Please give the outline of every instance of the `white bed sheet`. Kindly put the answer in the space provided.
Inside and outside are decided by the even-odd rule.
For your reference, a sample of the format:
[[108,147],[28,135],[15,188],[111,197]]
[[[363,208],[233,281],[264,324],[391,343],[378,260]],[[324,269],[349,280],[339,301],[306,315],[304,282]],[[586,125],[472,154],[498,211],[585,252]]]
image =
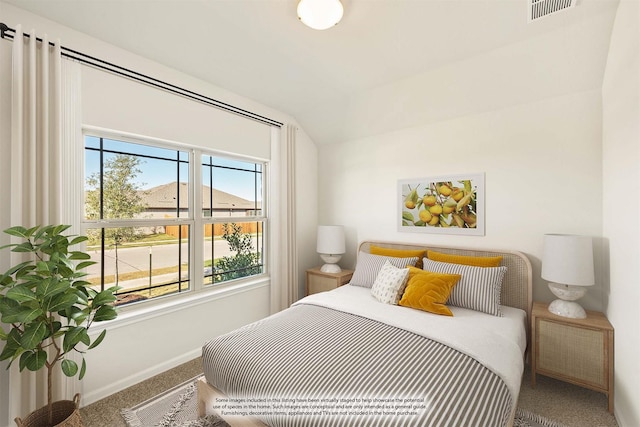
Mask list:
[[504,317],[499,317],[458,307],[450,307],[454,316],[443,316],[405,307],[381,303],[372,296],[369,288],[350,285],[344,285],[334,290],[310,295],[293,304],[313,304],[351,313],[395,326],[443,343],[474,358],[490,369],[505,381],[515,401],[517,401],[524,365],[524,354],[526,347],[525,311],[510,307],[503,307]]
[[526,311],[517,308],[506,306],[501,306],[503,317],[495,316],[460,307],[448,306],[454,315],[454,318],[461,320],[474,322],[477,327],[500,335],[507,339],[515,341],[518,345],[523,358],[527,347],[526,324]]

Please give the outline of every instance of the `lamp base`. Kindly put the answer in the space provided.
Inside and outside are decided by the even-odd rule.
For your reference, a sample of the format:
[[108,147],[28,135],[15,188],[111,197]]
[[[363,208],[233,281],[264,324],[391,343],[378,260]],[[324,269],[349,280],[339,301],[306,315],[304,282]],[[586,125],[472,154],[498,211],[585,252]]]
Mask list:
[[571,301],[567,301],[559,299],[555,299],[548,307],[548,311],[559,316],[570,318],[583,319],[587,317],[585,311],[578,303]]
[[337,264],[340,260],[342,256],[341,254],[320,254],[321,259],[326,263],[321,267],[320,271],[327,273],[339,273],[343,270]]
[[339,265],[331,263],[327,263],[322,266],[320,270],[321,272],[330,273],[339,273],[342,271]]
[[554,295],[559,298],[553,301],[549,306],[548,310],[552,313],[562,317],[582,319],[586,318],[586,312],[579,304],[573,301],[580,299],[586,294],[586,287],[573,285],[565,285],[551,282],[547,285]]

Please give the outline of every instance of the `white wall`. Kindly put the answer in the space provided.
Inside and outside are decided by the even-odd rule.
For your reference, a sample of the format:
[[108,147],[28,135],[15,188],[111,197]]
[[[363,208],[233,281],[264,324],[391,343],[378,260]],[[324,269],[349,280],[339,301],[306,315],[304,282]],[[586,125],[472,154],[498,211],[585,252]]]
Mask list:
[[[602,229],[601,138],[601,104],[599,91],[589,91],[401,130],[377,136],[321,147],[320,152],[319,220],[346,225],[348,238],[348,254],[343,262],[344,266],[353,265],[358,242],[367,239],[430,243],[465,247],[510,249],[524,252],[531,260],[534,270],[534,299],[549,301],[552,295],[540,278],[540,264],[543,234],[555,232],[583,234],[599,237]],[[486,204],[486,233],[485,237],[397,232],[397,180],[401,179],[476,172],[485,172]],[[587,308],[602,309],[600,281],[582,301]],[[601,250],[597,244],[597,260],[601,260]]]
[[640,298],[640,174],[640,14],[639,2],[632,0],[622,0],[619,5],[612,35],[603,88],[603,234],[608,245],[609,258],[608,277],[610,292],[607,296],[606,312],[615,329],[615,413],[621,426],[640,426],[640,372],[637,365],[640,353],[640,311],[638,305]]
[[270,159],[271,126],[266,124],[243,117],[175,94],[88,66],[82,66],[82,115],[83,125],[109,129],[204,148],[262,159]]
[[[210,296],[191,305],[169,306],[153,310],[142,320],[124,313],[110,326],[105,342],[87,354],[88,373],[82,383],[83,406],[199,355],[202,344],[208,339],[250,322],[264,317],[270,313],[270,283],[262,282],[241,290],[231,289],[225,293]],[[51,39],[60,37],[63,45],[208,96],[282,122],[296,124],[295,119],[283,113],[114,47],[0,1],[2,21],[13,28],[20,23],[25,31],[35,28],[39,35],[47,33]],[[302,214],[310,202],[314,209],[317,198],[316,178],[317,154],[313,141],[300,128],[296,149],[298,193],[304,195],[297,219],[298,243],[301,248],[310,247],[315,241],[316,216]],[[211,134],[212,139],[221,137],[220,126],[230,125],[225,134],[242,132],[244,123],[249,123],[245,141],[237,141],[232,145],[223,140],[222,150],[256,155],[255,148],[244,143],[254,135],[262,135],[262,128],[270,128],[227,113],[230,117],[228,122],[216,122],[204,119],[190,125],[190,144],[199,144]],[[85,124],[115,128],[119,130],[163,138],[164,132],[170,132],[178,125],[169,122],[159,123],[157,127],[142,129],[131,124],[140,125],[139,110],[107,117],[104,110],[86,100]],[[0,142],[5,148],[10,140],[10,41],[0,41],[2,57],[0,71]],[[27,413],[10,413],[10,399],[18,399],[12,388],[9,375],[2,368],[0,388],[0,426],[11,425],[13,417]],[[83,89],[95,92],[97,80],[104,77],[108,80],[102,89],[108,91],[120,86],[94,70],[87,70],[84,83],[94,83]],[[190,115],[197,114],[188,103],[181,100],[172,105],[188,109]],[[152,100],[134,107],[151,110],[159,107]],[[311,261],[303,256],[301,260],[300,278]],[[8,228],[7,214],[0,216],[1,229]],[[8,159],[0,159],[0,173],[4,173]],[[269,157],[269,144],[263,147],[262,157]],[[8,267],[4,259],[0,259],[0,268],[3,272]],[[106,106],[113,111],[118,107],[113,100]],[[0,199],[7,200],[6,194],[0,185]],[[4,214],[9,207],[4,204],[1,208]],[[180,139],[172,134],[167,139]],[[215,110],[214,115],[220,116],[220,111]],[[119,82],[128,87],[128,82]]]

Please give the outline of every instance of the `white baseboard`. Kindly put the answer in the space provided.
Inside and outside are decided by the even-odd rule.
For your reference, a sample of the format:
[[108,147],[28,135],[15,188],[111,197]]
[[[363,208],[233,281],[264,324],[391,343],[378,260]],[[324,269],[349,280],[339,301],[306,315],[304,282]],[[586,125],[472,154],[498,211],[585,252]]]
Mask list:
[[101,388],[87,393],[82,392],[82,399],[81,406],[87,406],[113,394],[121,391],[156,375],[171,369],[184,363],[188,362],[201,356],[202,348],[199,347],[174,358],[165,361],[159,364],[150,367],[133,375],[120,379]]

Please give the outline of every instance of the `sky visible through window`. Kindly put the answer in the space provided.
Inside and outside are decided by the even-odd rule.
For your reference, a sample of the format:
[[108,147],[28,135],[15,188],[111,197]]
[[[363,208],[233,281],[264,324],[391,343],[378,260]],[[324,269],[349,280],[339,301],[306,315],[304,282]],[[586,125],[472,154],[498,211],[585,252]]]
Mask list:
[[[178,175],[175,164],[178,150],[147,146],[148,145],[125,142],[104,138],[103,142],[105,150],[111,150],[135,155],[152,156],[157,158],[143,158],[139,166],[141,173],[134,179],[141,189],[149,189],[161,185],[175,182]],[[251,201],[261,201],[261,189],[259,186],[256,193],[254,174],[236,170],[241,169],[253,170],[253,163],[215,157],[212,164],[236,169],[216,168],[214,174],[214,188]],[[98,152],[87,150],[85,157],[85,183],[89,176],[99,172],[100,162]],[[99,148],[100,138],[87,135],[85,139],[85,146],[89,148]],[[187,163],[182,163],[180,167],[180,181],[185,183],[189,180]],[[189,162],[189,151],[179,151],[179,160]],[[203,185],[209,185],[209,168],[204,168],[203,173]],[[205,159],[195,159],[199,166],[198,160]],[[259,168],[263,167],[258,163]]]

